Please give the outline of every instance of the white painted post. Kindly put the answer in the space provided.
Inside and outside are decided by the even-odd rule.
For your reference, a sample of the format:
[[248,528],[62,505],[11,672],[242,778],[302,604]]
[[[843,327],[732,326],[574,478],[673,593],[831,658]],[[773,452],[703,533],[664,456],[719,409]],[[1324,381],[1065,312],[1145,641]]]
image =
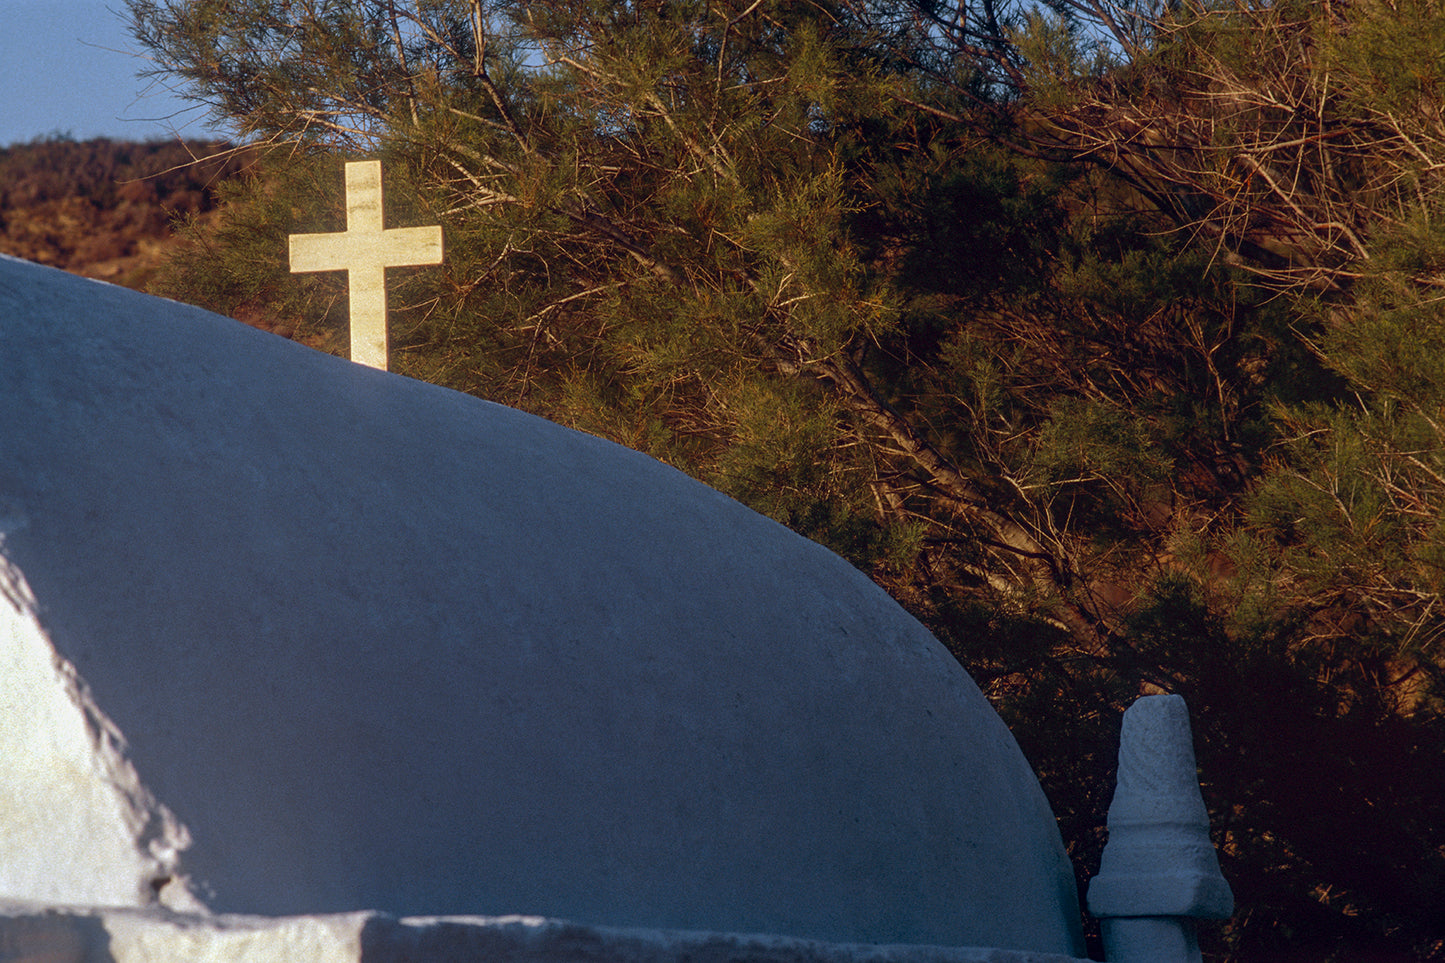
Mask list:
[[1196,918],[1228,918],[1233,912],[1233,894],[1220,872],[1209,830],[1208,816],[1199,788],[1187,708],[1181,696],[1171,695],[1139,698],[1127,711],[1123,720],[1116,791],[1108,813],[1108,838],[1098,875],[1090,882],[1087,901],[1090,912],[1099,919],[1108,963],[1199,963],[1201,956],[1195,933]]
[[347,231],[339,233],[301,234],[289,236],[290,269],[293,273],[338,270],[347,270],[350,305],[351,360],[384,370],[388,362],[386,316],[385,267],[414,266],[442,263],[442,233],[439,226],[384,230],[381,167],[380,161],[348,162],[345,166]]

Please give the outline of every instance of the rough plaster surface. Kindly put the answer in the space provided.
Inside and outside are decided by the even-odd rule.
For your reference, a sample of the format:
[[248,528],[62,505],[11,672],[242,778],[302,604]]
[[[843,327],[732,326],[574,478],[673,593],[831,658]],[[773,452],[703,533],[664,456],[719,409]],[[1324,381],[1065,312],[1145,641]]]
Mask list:
[[53,963],[273,963],[278,960],[326,963],[477,963],[482,960],[515,963],[876,963],[1085,963],[1071,956],[989,948],[832,944],[779,936],[593,927],[542,918],[514,917],[397,918],[375,913],[282,918],[187,915],[158,911],[45,908],[0,903],[0,958]]
[[168,906],[271,916],[378,910],[398,916],[527,913],[593,925],[770,933],[837,942],[995,947],[1078,954],[1078,912],[1072,876],[1045,799],[1007,729],[945,650],[868,580],[836,556],[651,459],[503,407],[326,356],[204,312],[11,259],[0,259],[0,567],[6,668],[5,751],[0,769],[0,896],[61,902]]

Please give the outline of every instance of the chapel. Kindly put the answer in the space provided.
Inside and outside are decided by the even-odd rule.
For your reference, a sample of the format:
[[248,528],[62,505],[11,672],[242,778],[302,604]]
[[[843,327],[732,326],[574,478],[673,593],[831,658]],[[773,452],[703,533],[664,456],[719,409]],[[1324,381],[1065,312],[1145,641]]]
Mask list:
[[[393,920],[520,915],[608,932],[764,934],[813,946],[990,947],[1038,960],[1082,956],[1079,895],[1051,811],[1025,758],[972,680],[922,626],[844,560],[651,458],[499,405],[324,355],[201,310],[0,257],[0,904],[117,908],[107,939],[114,959],[125,919],[344,919]],[[33,936],[59,917],[12,913]]]

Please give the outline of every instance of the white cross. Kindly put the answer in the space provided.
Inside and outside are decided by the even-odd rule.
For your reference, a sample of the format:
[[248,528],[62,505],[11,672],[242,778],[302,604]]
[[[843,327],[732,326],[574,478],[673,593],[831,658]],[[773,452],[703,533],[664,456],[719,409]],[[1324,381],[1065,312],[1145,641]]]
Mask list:
[[381,165],[379,161],[349,162],[345,166],[347,230],[341,233],[299,234],[289,236],[290,269],[292,273],[340,270],[347,270],[350,306],[351,360],[383,370],[387,369],[387,345],[385,267],[442,264],[442,232],[439,226],[385,230],[383,224]]

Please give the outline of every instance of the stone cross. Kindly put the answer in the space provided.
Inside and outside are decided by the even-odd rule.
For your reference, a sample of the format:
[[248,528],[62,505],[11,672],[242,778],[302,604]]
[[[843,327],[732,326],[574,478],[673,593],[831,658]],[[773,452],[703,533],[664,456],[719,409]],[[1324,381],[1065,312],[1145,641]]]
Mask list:
[[347,227],[346,232],[289,235],[290,269],[292,273],[347,270],[350,305],[351,360],[383,370],[387,369],[387,343],[385,267],[438,264],[442,263],[442,232],[439,226],[384,230],[381,167],[379,160],[345,164]]

